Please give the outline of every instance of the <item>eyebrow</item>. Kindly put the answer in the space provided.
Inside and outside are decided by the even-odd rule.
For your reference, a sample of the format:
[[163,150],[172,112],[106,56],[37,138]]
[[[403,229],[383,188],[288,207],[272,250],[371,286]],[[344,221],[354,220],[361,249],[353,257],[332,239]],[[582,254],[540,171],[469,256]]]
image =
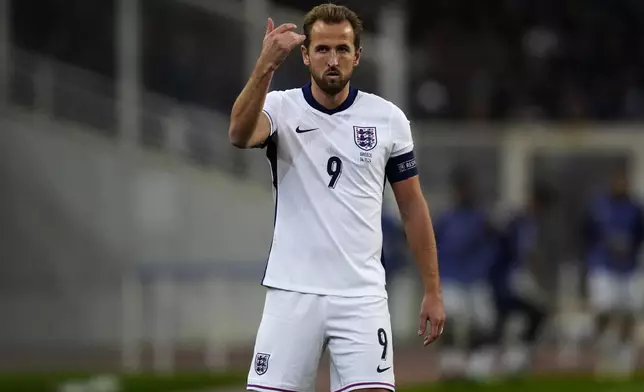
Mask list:
[[[319,43],[314,45],[315,48],[328,48],[333,46],[335,45],[326,44],[327,43]],[[351,47],[350,44],[346,43],[341,43],[334,46],[337,48],[349,48]]]

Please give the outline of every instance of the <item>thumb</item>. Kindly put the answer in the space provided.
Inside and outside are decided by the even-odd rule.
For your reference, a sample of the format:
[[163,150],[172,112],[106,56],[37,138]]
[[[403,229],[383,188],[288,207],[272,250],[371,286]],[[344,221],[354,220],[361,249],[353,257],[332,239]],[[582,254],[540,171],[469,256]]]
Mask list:
[[272,18],[269,17],[267,23],[266,31],[265,35],[267,35],[273,31],[274,29],[274,23],[272,19]]

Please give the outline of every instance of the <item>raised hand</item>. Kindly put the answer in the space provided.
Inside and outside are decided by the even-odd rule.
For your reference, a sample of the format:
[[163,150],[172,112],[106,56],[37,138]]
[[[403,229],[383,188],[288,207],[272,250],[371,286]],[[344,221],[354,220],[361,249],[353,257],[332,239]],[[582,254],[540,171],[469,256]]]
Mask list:
[[283,24],[275,28],[272,18],[268,18],[267,28],[263,42],[263,47],[259,62],[269,67],[270,70],[276,70],[283,61],[293,49],[304,41],[305,36],[295,32],[296,25],[291,23]]

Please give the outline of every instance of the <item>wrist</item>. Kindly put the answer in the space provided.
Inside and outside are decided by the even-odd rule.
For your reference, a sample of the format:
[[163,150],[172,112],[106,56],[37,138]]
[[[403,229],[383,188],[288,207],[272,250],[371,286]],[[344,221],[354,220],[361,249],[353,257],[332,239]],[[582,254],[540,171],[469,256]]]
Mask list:
[[277,69],[278,65],[271,61],[269,61],[260,56],[260,57],[257,61],[255,69],[256,73],[260,76],[272,76],[273,72]]
[[424,296],[433,299],[440,299],[442,298],[442,294],[440,288],[425,288],[424,292]]

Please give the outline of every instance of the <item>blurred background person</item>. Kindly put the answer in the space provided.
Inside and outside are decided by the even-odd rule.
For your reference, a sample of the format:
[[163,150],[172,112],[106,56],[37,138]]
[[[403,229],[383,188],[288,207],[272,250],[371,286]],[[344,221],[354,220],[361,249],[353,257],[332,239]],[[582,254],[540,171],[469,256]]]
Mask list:
[[443,365],[442,369],[447,374],[464,370],[466,375],[473,377],[488,373],[493,363],[493,355],[485,345],[485,337],[494,325],[495,315],[491,289],[488,283],[489,272],[498,251],[498,238],[488,215],[477,200],[475,176],[466,166],[458,166],[452,172],[450,182],[452,197],[452,205],[438,217],[435,230],[443,292],[446,312],[450,315],[450,322],[446,332],[449,339],[446,344],[450,347],[442,352]]
[[587,286],[589,303],[596,316],[596,324],[599,337],[598,345],[604,359],[598,366],[615,366],[623,371],[630,372],[635,364],[636,358],[634,336],[636,319],[644,310],[644,290],[638,269],[640,264],[642,242],[644,238],[644,213],[638,199],[632,195],[626,168],[622,167],[612,172],[607,190],[591,200],[585,214],[583,227],[584,251],[588,279]]
[[[491,341],[501,348],[501,365],[504,372],[524,371],[529,367],[533,352],[537,345],[537,340],[548,315],[552,308],[554,299],[543,285],[541,277],[553,275],[553,271],[544,271],[549,265],[547,258],[552,256],[549,252],[547,219],[554,200],[553,190],[543,184],[536,184],[532,189],[529,200],[524,208],[514,213],[508,223],[501,228],[500,249],[495,263],[490,272],[491,284],[493,288],[497,319],[491,334]],[[525,321],[523,330],[519,332],[519,338],[507,337],[509,320],[516,315],[522,316]]]

